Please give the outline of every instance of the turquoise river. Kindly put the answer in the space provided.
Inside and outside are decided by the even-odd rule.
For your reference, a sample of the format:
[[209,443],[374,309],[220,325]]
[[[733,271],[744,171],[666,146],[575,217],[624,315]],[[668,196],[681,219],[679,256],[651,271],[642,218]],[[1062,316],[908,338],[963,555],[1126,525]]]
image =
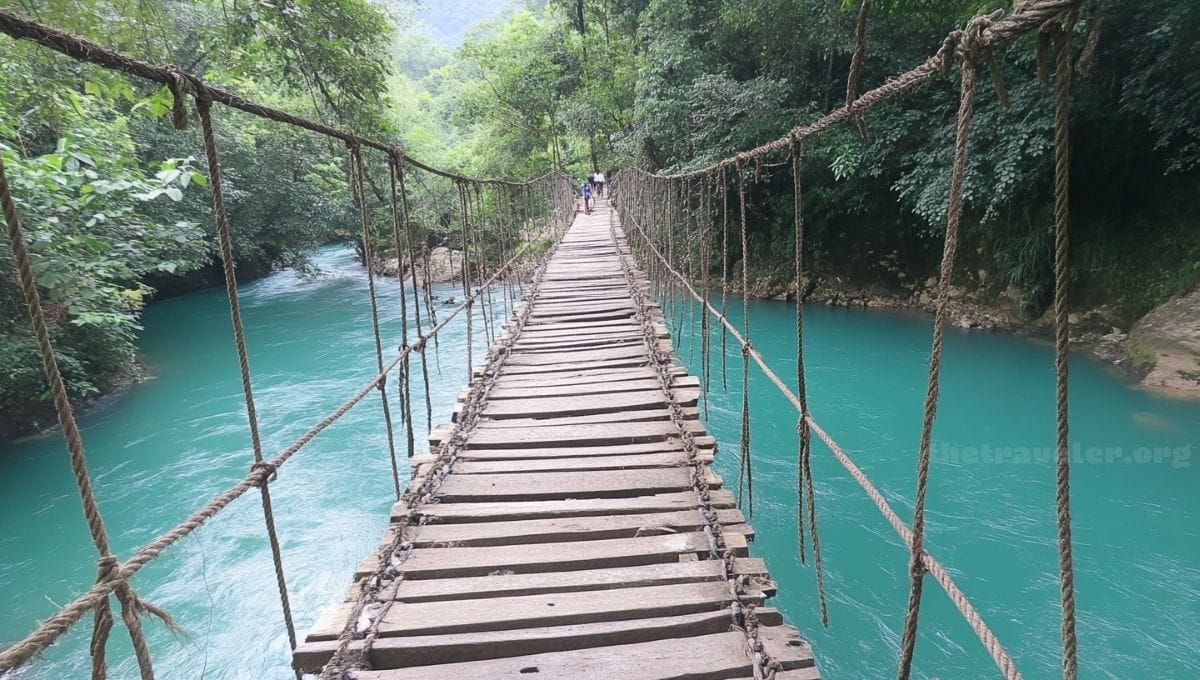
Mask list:
[[[1200,678],[1200,404],[1145,394],[1103,365],[1076,356],[1071,364],[1074,521],[1082,678]],[[1048,346],[1006,335],[949,331],[928,512],[928,548],[946,565],[1006,646],[1027,679],[1059,678],[1058,597],[1053,499],[1053,380]],[[117,553],[127,555],[245,474],[251,455],[224,294],[213,289],[159,302],[147,308],[141,352],[153,377],[81,416],[91,469]],[[907,588],[906,550],[860,489],[822,446],[814,443],[814,470],[831,624],[823,630],[816,615],[813,568],[800,565],[794,545],[795,413],[764,377],[751,368],[756,554],[765,557],[781,589],[774,603],[813,642],[824,677],[834,680],[892,677]],[[290,678],[287,644],[258,499],[247,496],[142,571],[134,583],[145,597],[172,612],[186,636],[147,623],[160,678]],[[316,255],[324,276],[308,281],[283,271],[243,287],[243,303],[265,448],[277,452],[355,390],[375,372],[365,277],[349,249],[329,248]],[[815,307],[808,311],[807,362],[813,414],[872,478],[903,518],[909,517],[931,324],[926,318]],[[377,398],[370,397],[291,460],[271,487],[293,608],[302,635],[321,608],[341,599],[354,566],[379,540],[394,493]],[[49,435],[0,445],[0,646],[14,641],[93,581],[95,560],[60,437]],[[996,678],[991,661],[939,588],[928,583],[915,664],[918,678]],[[726,480],[736,481],[741,354],[729,346],[728,394],[715,372],[707,423],[722,445],[717,465]],[[750,304],[754,343],[783,377],[794,373],[793,307],[776,301]],[[444,422],[465,379],[465,328],[454,322],[440,342],[438,365],[431,365],[434,423]],[[15,677],[23,679],[86,678],[88,620]],[[136,677],[127,638],[118,624],[110,644],[113,678]],[[399,335],[394,281],[383,285],[386,331]],[[696,374],[700,372],[699,341],[685,332],[675,343]],[[423,403],[416,436],[425,436]],[[460,293],[446,285],[441,298]]]

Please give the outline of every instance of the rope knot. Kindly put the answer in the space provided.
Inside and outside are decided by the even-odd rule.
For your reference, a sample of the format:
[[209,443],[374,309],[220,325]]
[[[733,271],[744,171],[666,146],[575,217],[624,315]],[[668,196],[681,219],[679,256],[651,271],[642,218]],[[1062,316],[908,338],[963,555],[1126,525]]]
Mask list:
[[268,461],[256,461],[251,466],[251,470],[259,474],[259,479],[256,486],[260,486],[265,483],[276,480],[278,475],[278,467],[275,463]]
[[964,66],[975,66],[991,60],[991,49],[987,34],[995,22],[1003,17],[1004,11],[1000,9],[989,15],[980,15],[973,18],[962,33],[956,48],[956,56]]
[[424,353],[427,341],[427,337],[424,335],[419,335],[418,338],[411,346],[413,350],[422,353]]
[[749,340],[747,340],[742,343],[741,348],[741,353],[743,357],[748,357],[750,354],[753,348],[752,342]]
[[172,65],[166,68],[172,81],[166,85],[173,96],[172,107],[172,124],[176,130],[186,130],[189,124],[189,119],[186,104],[186,98],[189,93],[196,90],[182,70]]
[[97,564],[98,574],[96,582],[98,584],[117,580],[119,573],[119,562],[116,556],[112,554],[106,554],[97,559]]

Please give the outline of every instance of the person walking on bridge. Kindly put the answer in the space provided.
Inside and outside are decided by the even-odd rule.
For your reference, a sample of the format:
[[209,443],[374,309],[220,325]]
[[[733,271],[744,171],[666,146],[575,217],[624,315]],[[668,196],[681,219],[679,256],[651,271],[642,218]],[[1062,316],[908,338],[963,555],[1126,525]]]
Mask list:
[[593,187],[590,178],[585,178],[581,185],[581,192],[583,200],[585,214],[591,214],[591,206]]
[[595,185],[596,193],[597,197],[604,197],[605,180],[605,176],[603,172],[596,171],[593,176],[593,182]]

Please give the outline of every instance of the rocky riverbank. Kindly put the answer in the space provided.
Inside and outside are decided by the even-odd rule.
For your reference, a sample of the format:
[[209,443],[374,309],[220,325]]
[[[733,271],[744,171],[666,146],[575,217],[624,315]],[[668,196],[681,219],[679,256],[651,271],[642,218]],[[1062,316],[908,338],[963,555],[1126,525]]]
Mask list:
[[[1144,387],[1176,396],[1200,398],[1200,288],[1189,294],[1175,297],[1131,324],[1109,305],[1070,313],[1070,341],[1073,348],[1121,368]],[[981,271],[971,279],[972,286],[953,286],[950,293],[950,323],[962,329],[1011,333],[1045,339],[1053,338],[1054,326],[1052,309],[1036,317],[1025,314],[1016,290],[988,287],[986,273]],[[930,278],[894,289],[881,286],[860,286],[834,277],[804,284],[810,302],[848,308],[896,310],[932,314],[935,310],[937,280]],[[793,282],[785,283],[774,277],[763,276],[751,280],[749,293],[755,297],[781,300],[796,299],[796,289]]]

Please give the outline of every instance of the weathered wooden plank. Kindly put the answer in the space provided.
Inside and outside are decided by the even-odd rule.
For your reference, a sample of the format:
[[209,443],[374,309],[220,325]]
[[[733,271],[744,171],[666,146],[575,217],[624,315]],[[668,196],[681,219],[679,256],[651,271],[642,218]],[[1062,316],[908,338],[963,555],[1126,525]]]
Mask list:
[[[690,464],[685,451],[678,450],[673,452],[620,456],[593,456],[558,458],[501,460],[497,461],[459,460],[454,467],[454,475],[468,474],[476,475],[515,472],[610,470],[628,470],[646,468],[682,466]],[[710,454],[700,458],[702,462],[711,463],[713,458]]]
[[[439,503],[420,505],[417,512],[435,522],[464,522],[497,521],[575,516],[666,512],[699,507],[699,500],[694,492],[688,491],[623,499],[571,499],[555,501],[490,502],[468,503]],[[732,493],[726,490],[715,490],[709,500],[713,508],[731,508],[736,505]],[[396,519],[408,511],[403,503],[393,504],[392,518]]]
[[[378,639],[372,647],[369,660],[374,668],[402,668],[484,660],[532,654],[636,643],[725,632],[729,629],[730,616],[726,609],[678,616],[536,628],[434,636],[396,637]],[[336,641],[303,642],[295,652],[296,667],[306,672],[317,672],[331,657],[337,646]],[[761,625],[781,625],[782,617],[777,610],[770,608],[758,608],[757,615]]]
[[526,374],[526,375],[502,373],[496,384],[497,389],[504,387],[554,386],[588,384],[657,378],[657,373],[647,366],[606,369],[582,369],[563,372],[557,375]]
[[[622,588],[598,591],[579,591],[490,598],[485,608],[477,600],[453,600],[437,602],[393,602],[377,626],[380,637],[453,634],[581,624],[691,614],[728,608],[733,598],[725,582],[702,581],[689,583]],[[340,615],[327,620],[336,621],[329,628],[311,630],[307,640],[333,640],[340,634],[352,605],[344,603]],[[747,590],[741,599],[743,603],[761,605],[766,597],[759,591]],[[382,606],[368,605],[365,614],[373,619]]]
[[[661,534],[700,531],[708,523],[698,509],[665,513],[633,514],[626,515],[573,517],[532,520],[522,520],[473,524],[437,524],[420,527],[410,541],[417,547],[510,545],[630,537]],[[742,525],[747,520],[738,509],[717,510],[719,522],[728,525]]]
[[[533,417],[501,419],[485,419],[479,422],[478,430],[525,428],[562,427],[588,427],[596,424],[649,422],[670,420],[671,412],[664,405],[657,409],[627,410],[585,415]],[[697,419],[700,413],[695,406],[686,406],[681,409],[682,416],[686,419]]]
[[[411,602],[472,599],[570,591],[602,590],[647,585],[662,585],[700,581],[725,581],[724,563],[719,560],[700,560],[691,562],[675,562],[606,569],[594,569],[544,574],[507,574],[490,576],[406,581],[401,584],[396,599]],[[755,588],[770,596],[774,594],[775,584],[769,579],[765,563],[758,558],[735,558],[734,563],[735,573],[752,579]]]
[[[562,416],[573,416],[647,409],[662,409],[666,402],[661,390],[646,390],[639,392],[593,394],[585,398],[565,399],[559,396],[519,399],[503,399],[488,403],[483,412],[490,419],[504,418]],[[699,390],[682,390],[675,390],[676,398],[682,404],[686,403],[695,404],[699,397]]]
[[624,360],[634,358],[641,360],[648,357],[644,344],[624,347],[581,350],[574,350],[562,352],[514,352],[508,359],[505,365],[506,373],[511,367],[522,366],[551,366],[581,364],[589,364],[593,362]]
[[498,461],[521,460],[539,460],[559,458],[576,458],[666,453],[683,450],[680,442],[649,442],[649,443],[601,446],[556,447],[520,449],[466,449],[460,453],[459,458],[463,461]]
[[[621,444],[633,444],[667,440],[678,436],[678,430],[675,424],[668,422],[644,422],[624,424],[597,424],[584,427],[497,428],[474,431],[468,439],[468,448],[513,448]],[[704,433],[704,427],[695,421],[686,421],[687,429],[697,436]]]
[[[561,396],[582,396],[645,390],[661,391],[659,379],[643,373],[639,375],[628,375],[625,379],[608,382],[586,382],[563,385],[513,386],[502,378],[489,394],[489,401],[508,399],[556,397]],[[682,404],[689,401],[692,393],[699,394],[699,378],[695,376],[676,376],[671,384]],[[465,398],[465,389],[459,400]]]
[[[544,543],[535,551],[507,547],[417,548],[399,568],[406,578],[419,579],[483,576],[495,571],[509,570],[515,573],[538,573],[640,565],[678,561],[680,554],[709,555],[709,540],[701,533],[680,534],[574,542]],[[738,556],[746,556],[746,544],[743,535],[728,532],[725,536],[727,546]],[[370,554],[360,562],[356,576],[375,573],[378,562],[377,554]]]
[[539,375],[560,373],[573,373],[577,371],[594,370],[604,371],[610,369],[635,367],[648,365],[649,357],[645,354],[621,358],[597,359],[593,360],[584,358],[578,360],[568,359],[558,363],[513,364],[505,366],[503,374],[507,376],[528,375]]
[[[719,680],[752,675],[752,658],[744,632],[730,632],[659,640],[488,660],[399,669],[357,672],[357,680],[461,680],[465,678],[527,678],[532,676],[542,680],[577,680],[581,678],[619,677],[623,680],[661,680],[665,678],[693,680]],[[770,657],[779,662],[785,671],[813,666],[813,657],[807,644],[789,645],[796,639],[788,626],[764,626],[759,629],[758,637]]]
[[483,476],[475,475],[450,475],[443,483],[438,497],[444,502],[459,502],[471,500],[551,500],[571,498],[622,498],[657,493],[692,489],[691,473],[688,469],[677,467],[642,470],[628,470],[548,472],[499,474]]

